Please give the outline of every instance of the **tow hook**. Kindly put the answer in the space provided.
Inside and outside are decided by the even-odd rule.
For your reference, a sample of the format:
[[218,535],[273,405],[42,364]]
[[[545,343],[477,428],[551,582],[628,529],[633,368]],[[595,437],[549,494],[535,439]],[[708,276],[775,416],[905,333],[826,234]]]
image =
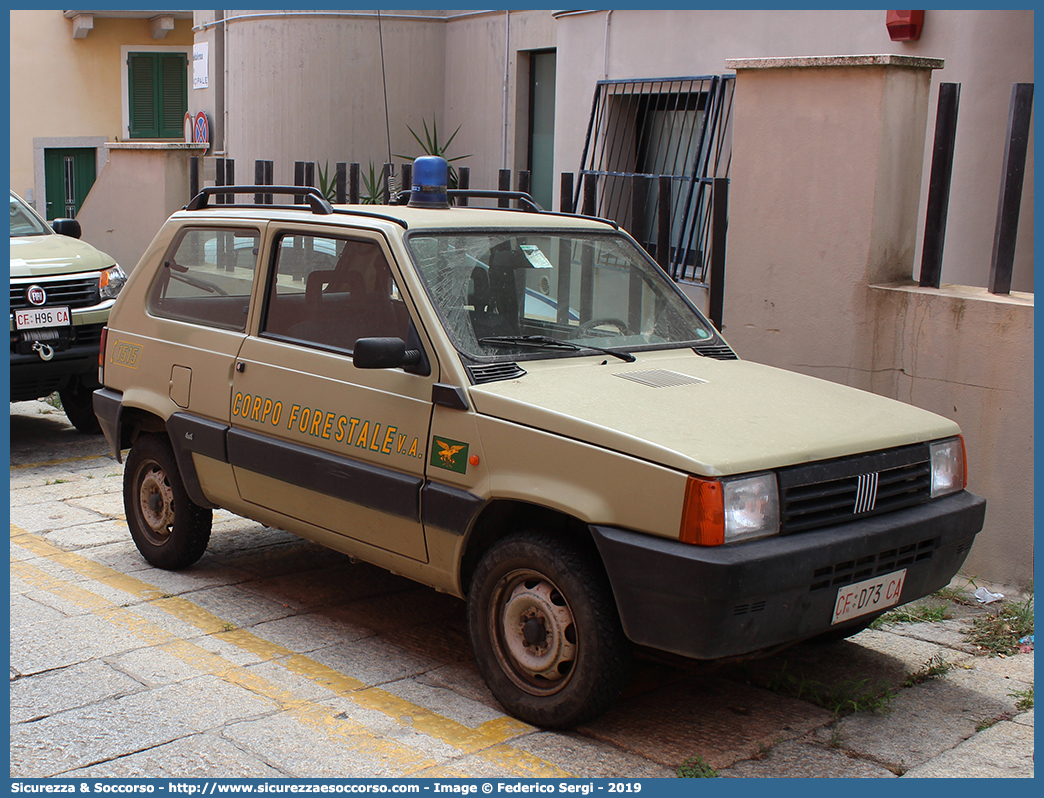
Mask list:
[[38,341],[34,341],[32,347],[32,351],[36,352],[42,361],[50,361],[54,355],[54,351],[52,347],[46,344],[42,344]]

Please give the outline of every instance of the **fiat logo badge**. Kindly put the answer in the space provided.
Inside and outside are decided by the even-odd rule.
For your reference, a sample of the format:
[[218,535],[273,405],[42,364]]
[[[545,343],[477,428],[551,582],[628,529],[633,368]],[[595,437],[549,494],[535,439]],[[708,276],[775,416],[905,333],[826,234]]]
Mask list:
[[47,296],[45,291],[41,286],[33,285],[26,290],[26,297],[29,303],[34,306],[41,306],[45,304],[47,300]]

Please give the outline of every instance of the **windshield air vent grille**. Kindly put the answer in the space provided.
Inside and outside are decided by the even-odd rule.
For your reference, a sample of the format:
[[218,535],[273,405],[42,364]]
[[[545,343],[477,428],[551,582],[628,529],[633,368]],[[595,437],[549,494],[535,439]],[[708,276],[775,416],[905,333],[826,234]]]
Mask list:
[[500,363],[485,365],[475,365],[467,366],[466,369],[473,384],[481,384],[518,378],[526,375],[526,371],[521,368],[515,363]]
[[619,373],[614,376],[655,388],[676,387],[687,385],[704,384],[706,380],[672,371],[661,369]]
[[714,359],[723,360],[738,360],[739,358],[731,348],[725,344],[717,345],[701,345],[694,347],[694,351],[700,355]]

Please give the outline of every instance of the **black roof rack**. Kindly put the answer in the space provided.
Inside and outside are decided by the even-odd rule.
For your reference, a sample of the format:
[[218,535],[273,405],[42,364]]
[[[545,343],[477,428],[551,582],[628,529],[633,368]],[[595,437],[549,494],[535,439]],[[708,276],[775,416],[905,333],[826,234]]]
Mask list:
[[[312,213],[326,215],[333,213],[333,208],[323,195],[318,188],[306,186],[215,186],[203,188],[183,209],[191,211],[201,210],[207,207],[209,197],[215,195],[240,194],[285,194],[305,197]],[[237,207],[264,207],[251,203],[233,204]]]
[[[611,226],[615,230],[619,230],[619,224],[614,220],[601,217],[572,213],[556,212],[543,209],[535,199],[529,194],[524,192],[500,190],[451,189],[446,192],[449,198],[476,198],[517,200],[528,207],[528,211],[540,214],[584,219],[601,222]],[[412,191],[399,191],[395,196],[396,205],[408,205]],[[492,209],[511,210],[497,207]]]

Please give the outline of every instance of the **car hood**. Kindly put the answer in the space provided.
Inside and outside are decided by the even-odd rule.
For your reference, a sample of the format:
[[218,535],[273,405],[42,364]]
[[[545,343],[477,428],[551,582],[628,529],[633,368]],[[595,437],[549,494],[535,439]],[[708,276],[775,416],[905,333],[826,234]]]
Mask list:
[[866,452],[955,435],[961,431],[954,422],[922,409],[850,387],[748,361],[721,361],[700,356],[687,349],[640,354],[634,364],[603,356],[520,362],[528,374],[517,379],[471,386],[471,397],[479,413],[590,443],[692,473],[710,476],[738,474]]
[[84,241],[57,234],[35,236],[10,237],[11,277],[40,277],[103,270],[115,264],[114,259]]

